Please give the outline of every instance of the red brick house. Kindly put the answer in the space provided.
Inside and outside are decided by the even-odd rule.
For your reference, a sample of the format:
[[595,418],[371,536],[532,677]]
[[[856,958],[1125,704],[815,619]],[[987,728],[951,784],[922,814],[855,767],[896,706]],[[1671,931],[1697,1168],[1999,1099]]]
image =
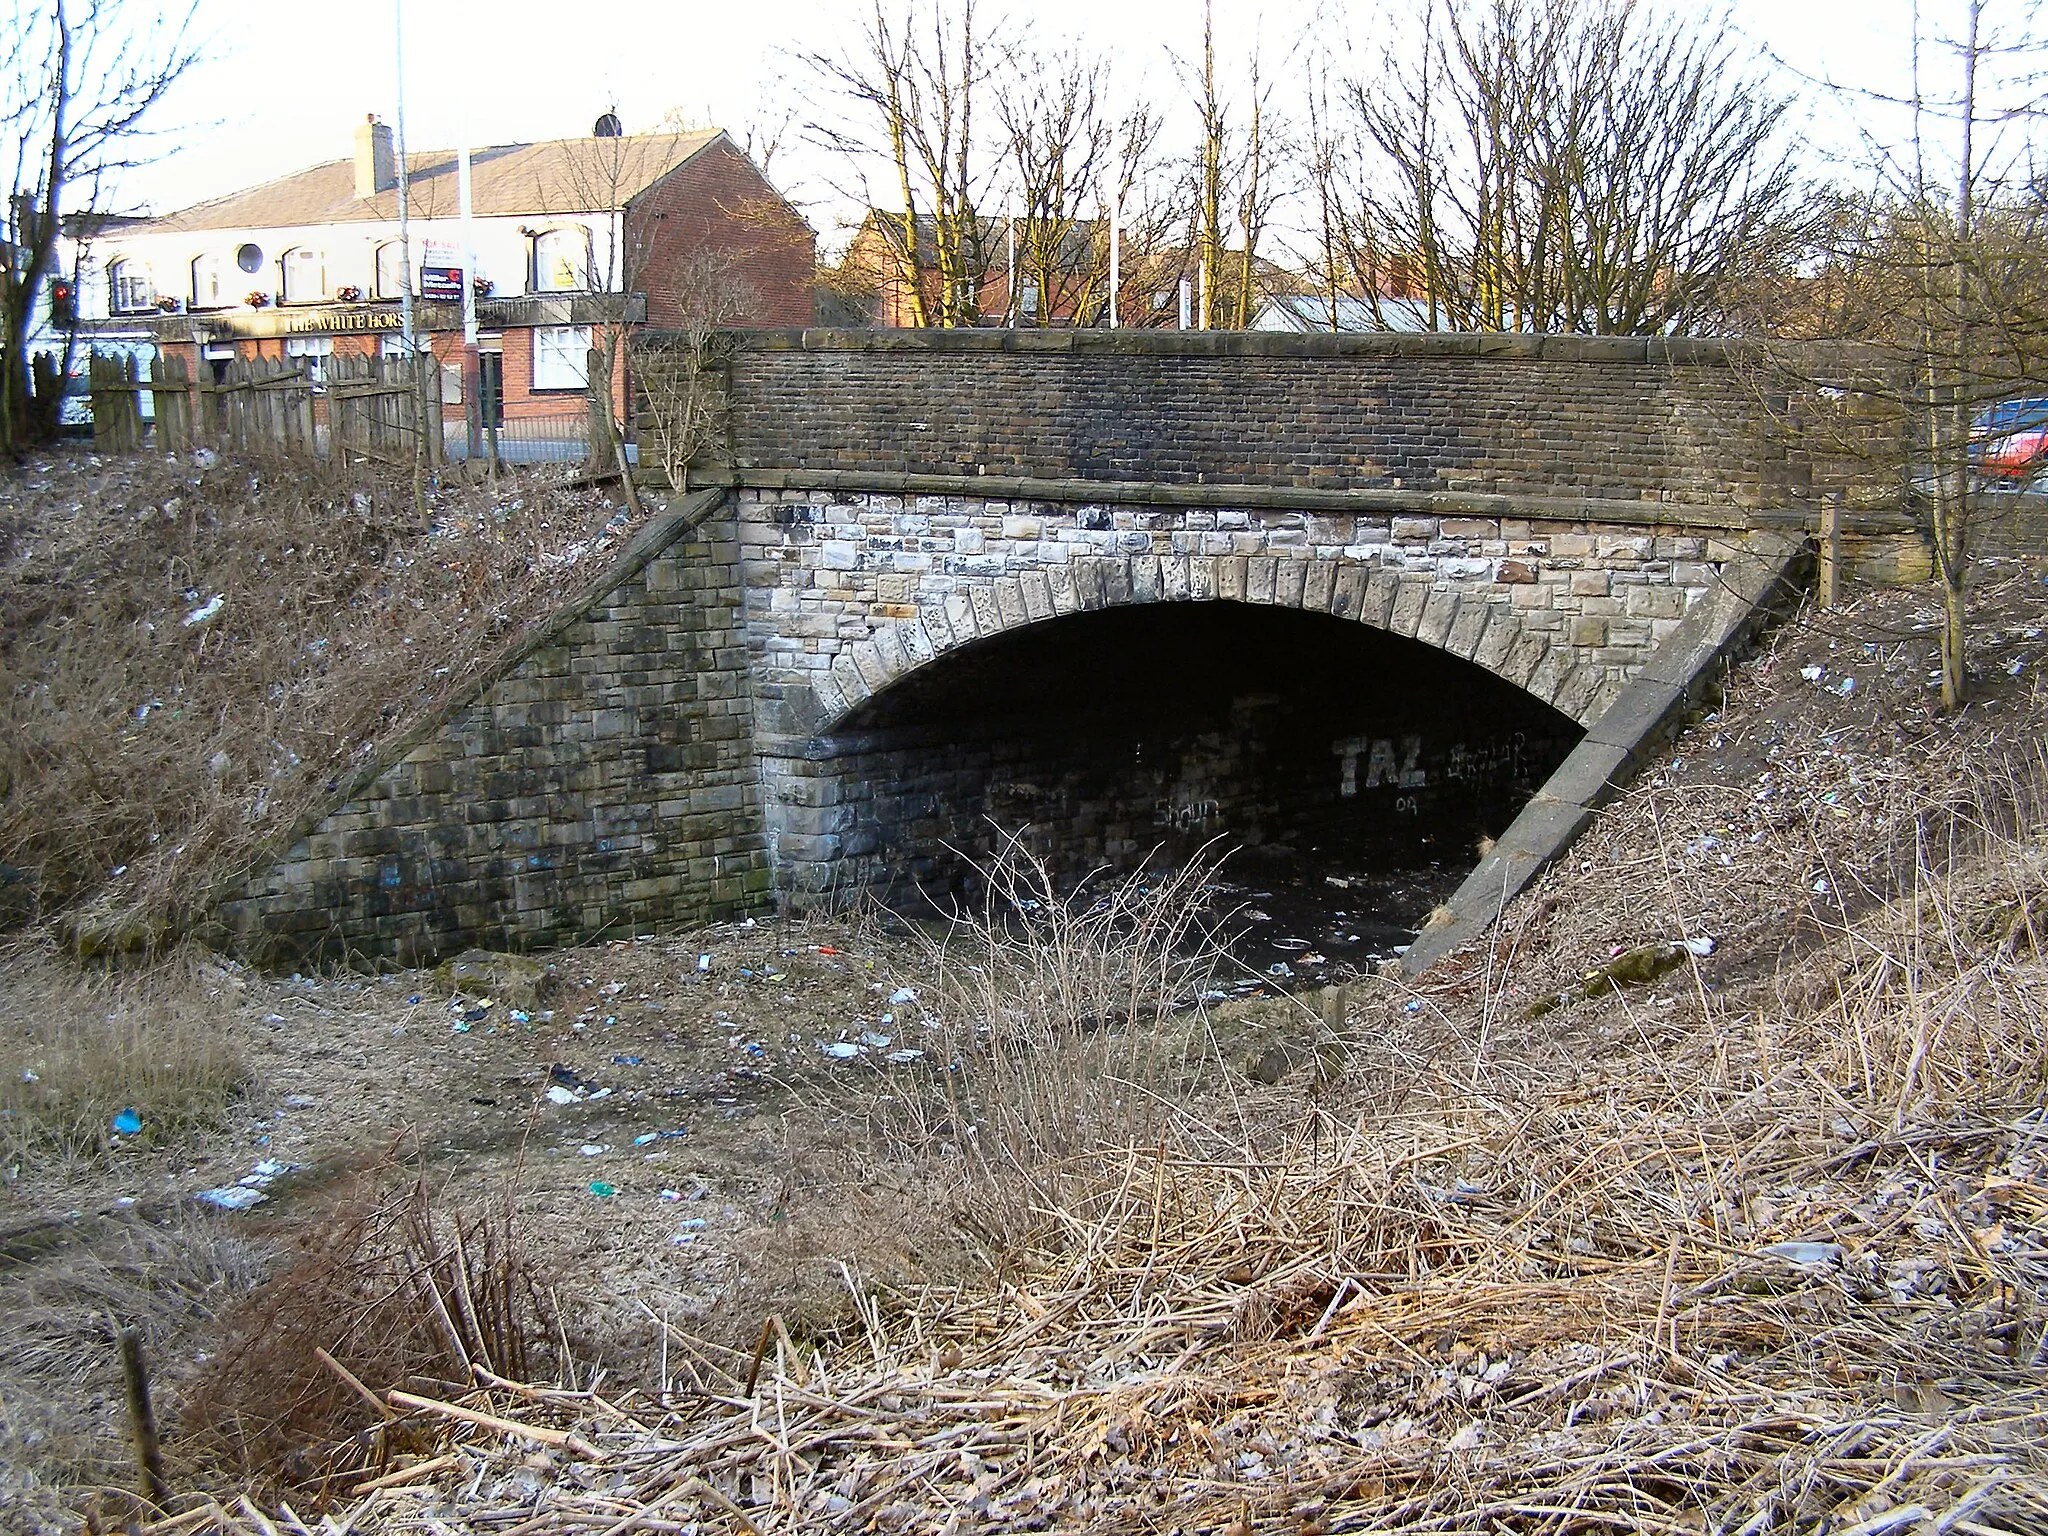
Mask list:
[[[443,367],[443,398],[452,422],[463,418],[462,291],[466,281],[480,294],[478,408],[487,425],[580,421],[586,410],[588,356],[594,333],[611,324],[680,327],[709,300],[725,325],[804,325],[811,320],[814,237],[808,225],[723,131],[585,138],[487,147],[470,152],[473,262],[465,258],[458,200],[458,155],[450,149],[409,153],[407,253],[398,226],[396,157],[390,128],[371,117],[357,129],[354,154],[124,229],[65,254],[77,263],[81,341],[142,334],[204,371],[245,356],[302,358],[317,381],[328,357],[398,349],[409,253],[416,335]],[[609,384],[621,414],[627,386],[622,370]]]

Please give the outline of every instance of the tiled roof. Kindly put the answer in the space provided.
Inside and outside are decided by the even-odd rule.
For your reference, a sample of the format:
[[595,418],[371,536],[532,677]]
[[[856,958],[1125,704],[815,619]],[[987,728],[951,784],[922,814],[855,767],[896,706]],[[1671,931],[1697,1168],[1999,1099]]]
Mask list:
[[[688,133],[610,138],[581,138],[488,147],[471,150],[472,208],[476,217],[612,211],[725,135],[721,129],[706,129]],[[138,225],[135,233],[313,225],[360,221],[392,221],[398,216],[395,187],[367,200],[356,198],[353,158],[326,163]],[[409,153],[409,212],[415,218],[448,218],[457,214],[457,152],[451,149]]]

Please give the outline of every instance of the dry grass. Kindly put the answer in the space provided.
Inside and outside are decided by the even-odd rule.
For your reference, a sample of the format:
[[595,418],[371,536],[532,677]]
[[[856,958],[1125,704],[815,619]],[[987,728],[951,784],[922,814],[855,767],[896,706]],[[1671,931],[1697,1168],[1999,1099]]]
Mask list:
[[142,1331],[160,1406],[175,1404],[177,1366],[199,1336],[255,1287],[271,1257],[267,1249],[215,1214],[189,1212],[163,1222],[132,1215],[67,1233],[66,1246],[30,1265],[0,1268],[0,1528],[19,1532],[77,1531],[76,1506],[135,1483],[133,1451],[117,1428],[121,1413],[101,1411],[100,1404],[120,1401],[122,1386],[110,1327],[116,1322]]
[[[66,919],[113,948],[158,941],[254,850],[318,805],[383,742],[473,679],[625,533],[602,494],[566,487],[560,471],[521,472],[496,487],[454,485],[431,494],[431,525],[420,527],[407,484],[378,471],[343,479],[326,470],[225,458],[206,467],[152,454],[110,459],[73,452],[41,460],[0,481],[0,922]],[[218,593],[223,603],[212,616],[187,624]]]
[[[0,950],[0,1148],[11,1171],[29,1163],[103,1157],[117,1141],[138,1146],[222,1122],[250,1079],[234,1011],[235,977],[212,957],[190,948],[174,952],[143,970],[81,970],[45,942],[18,940]],[[124,1108],[136,1111],[143,1128],[133,1137],[117,1138],[111,1122]]]
[[872,1138],[865,1151],[916,1184],[938,1220],[971,1231],[996,1265],[1061,1197],[1056,1186],[1076,1163],[1102,1152],[1164,1137],[1215,1054],[1192,1009],[1224,959],[1203,894],[1214,862],[1202,855],[1163,875],[1116,877],[1103,872],[1064,886],[1018,836],[1005,836],[993,856],[976,862],[983,899],[944,922],[913,930],[906,970],[918,978],[913,997],[893,998],[899,1047],[918,1054],[883,1071],[827,1074],[822,1088],[808,1080],[790,1085],[819,1111],[820,1122],[862,1124]]
[[[2040,947],[2046,802],[2028,720],[1923,728],[1906,744],[1852,737],[1782,690],[1737,702],[1678,748],[1701,761],[1743,732],[1769,769],[1695,779],[1673,764],[1605,814],[1571,865],[1510,911],[1501,933],[1417,991],[1361,988],[1338,1081],[1245,1091],[1234,1112],[1164,1114],[1131,1139],[1017,1137],[1042,1160],[1005,1262],[982,1281],[891,1290],[844,1269],[850,1326],[821,1341],[764,1333],[760,1367],[672,1332],[690,1393],[605,1396],[475,1384],[456,1400],[509,1428],[418,1408],[424,1495],[364,1491],[342,1516],[356,1533],[413,1530],[423,1501],[444,1530],[554,1533],[635,1522],[782,1532],[945,1530],[1575,1532],[2030,1532],[2048,1528],[2048,1112],[2048,959]],[[1702,934],[1723,944],[1669,976],[1530,1018],[1528,1006],[1629,943]],[[1058,985],[988,984],[968,965],[954,997],[1003,1020],[1020,996],[1061,997]],[[550,1429],[573,1463],[535,1477],[532,1435]]]

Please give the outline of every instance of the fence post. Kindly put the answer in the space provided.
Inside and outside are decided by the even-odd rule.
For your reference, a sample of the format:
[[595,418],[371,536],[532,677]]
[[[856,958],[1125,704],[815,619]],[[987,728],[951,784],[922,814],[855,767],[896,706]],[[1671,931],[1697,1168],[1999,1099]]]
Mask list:
[[611,447],[612,416],[611,411],[611,380],[604,355],[599,349],[591,348],[586,356],[586,394],[588,415],[586,431],[586,462],[594,466],[602,464]]
[[1824,608],[1834,608],[1840,604],[1840,529],[1843,493],[1838,490],[1829,493],[1824,500],[1820,514],[1819,558],[1818,580],[1820,605]]

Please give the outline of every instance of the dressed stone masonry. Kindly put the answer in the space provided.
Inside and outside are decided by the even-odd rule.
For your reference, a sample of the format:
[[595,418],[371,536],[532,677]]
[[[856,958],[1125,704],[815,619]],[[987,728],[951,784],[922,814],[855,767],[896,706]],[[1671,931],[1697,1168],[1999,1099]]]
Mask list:
[[[876,879],[878,773],[924,773],[861,733],[893,685],[993,639],[1086,612],[1178,602],[1296,609],[1414,639],[1506,680],[1603,740],[1602,723],[1643,712],[1647,687],[1670,691],[1668,642],[1691,644],[1740,565],[1760,561],[1758,527],[1810,507],[1812,473],[1759,430],[1760,409],[1717,343],[1550,337],[1321,337],[1050,331],[951,333],[736,332],[718,343],[721,438],[696,456],[693,487],[589,594],[443,722],[340,790],[337,806],[219,911],[244,948],[278,957],[318,952],[417,957],[475,942],[522,947],[659,927],[842,890]],[[1765,563],[1780,570],[1795,541],[1776,535]]]
[[758,909],[769,890],[751,756],[751,708],[739,622],[739,554],[729,521],[698,521],[725,501],[715,491],[655,519],[584,601],[561,613],[472,697],[379,770],[343,789],[343,803],[284,851],[281,860],[217,909],[238,947],[273,959],[387,957],[409,963],[473,944],[517,949],[565,943],[608,928],[624,932]]
[[836,859],[868,849],[848,787],[821,790],[836,728],[856,706],[962,646],[1074,612],[1149,603],[1224,601],[1322,612],[1441,648],[1510,681],[1585,726],[1598,719],[1711,585],[1733,546],[1703,532],[1649,532],[1525,520],[1421,515],[1383,517],[1241,509],[1154,509],[870,494],[823,499],[800,492],[739,491],[737,520],[746,575],[747,635],[762,703],[758,736],[770,845],[780,880],[792,886],[828,889]]

